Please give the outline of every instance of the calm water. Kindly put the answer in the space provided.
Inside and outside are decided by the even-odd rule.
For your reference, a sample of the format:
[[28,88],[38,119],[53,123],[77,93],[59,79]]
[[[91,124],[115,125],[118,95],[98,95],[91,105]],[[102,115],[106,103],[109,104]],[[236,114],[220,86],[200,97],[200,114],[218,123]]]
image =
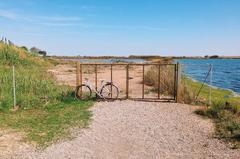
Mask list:
[[182,60],[175,60],[178,62],[186,65],[183,67],[183,71],[189,76],[199,81],[204,81],[204,77],[205,77],[207,73],[209,68],[208,64],[212,64],[213,66],[213,81],[212,85],[221,88],[225,89],[229,89],[235,92],[240,93],[240,59],[189,59],[184,59]]

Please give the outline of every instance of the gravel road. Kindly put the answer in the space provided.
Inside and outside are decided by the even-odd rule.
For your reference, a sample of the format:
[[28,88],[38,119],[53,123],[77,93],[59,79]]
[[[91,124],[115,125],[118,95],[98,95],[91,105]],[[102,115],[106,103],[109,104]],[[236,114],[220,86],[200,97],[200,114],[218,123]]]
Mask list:
[[212,137],[214,127],[210,120],[203,119],[192,112],[195,108],[187,105],[170,103],[138,102],[130,101],[118,101],[114,102],[100,102],[96,104],[91,109],[93,113],[93,120],[88,129],[74,130],[73,133],[76,137],[74,139],[54,144],[44,150],[40,151],[30,149],[26,151],[13,155],[12,158],[25,159],[35,158],[38,159],[43,159],[47,158],[52,159],[57,159],[100,158],[144,158],[142,159],[151,158],[182,158],[186,159],[199,158],[215,158],[219,159],[231,158],[235,159],[240,158],[240,150],[234,150],[230,149],[222,142]]

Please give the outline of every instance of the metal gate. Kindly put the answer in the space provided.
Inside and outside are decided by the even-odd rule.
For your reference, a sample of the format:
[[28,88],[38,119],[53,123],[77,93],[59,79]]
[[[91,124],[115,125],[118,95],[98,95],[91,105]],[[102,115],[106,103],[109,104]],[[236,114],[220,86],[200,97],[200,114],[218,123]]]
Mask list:
[[99,81],[100,79],[104,79],[118,86],[120,90],[120,95],[118,99],[129,99],[133,100],[154,101],[159,101],[177,102],[178,88],[178,64],[151,64],[146,63],[142,64],[136,63],[77,63],[76,76],[76,84],[77,86],[82,84],[84,79],[87,78],[91,80],[94,85],[96,90],[98,89]]

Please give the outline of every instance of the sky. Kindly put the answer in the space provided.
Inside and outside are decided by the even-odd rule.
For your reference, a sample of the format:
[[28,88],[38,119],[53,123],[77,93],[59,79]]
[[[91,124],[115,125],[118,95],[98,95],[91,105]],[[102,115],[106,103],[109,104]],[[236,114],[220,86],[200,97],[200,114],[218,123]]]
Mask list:
[[240,0],[0,0],[0,36],[6,37],[17,45],[30,47],[35,46],[46,51],[52,55],[73,55],[104,56],[108,55],[125,56],[134,54],[139,55],[181,56],[200,56],[217,54],[224,55],[240,56]]

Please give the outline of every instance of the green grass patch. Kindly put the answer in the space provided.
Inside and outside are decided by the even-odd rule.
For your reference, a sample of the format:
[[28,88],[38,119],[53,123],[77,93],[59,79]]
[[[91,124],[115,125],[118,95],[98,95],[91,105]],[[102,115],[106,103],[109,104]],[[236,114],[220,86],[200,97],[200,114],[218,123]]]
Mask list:
[[[240,97],[238,96],[234,96],[232,92],[231,91],[217,88],[211,88],[211,92],[212,100],[213,103],[225,103],[227,102],[232,103],[236,105],[240,105]],[[197,94],[202,85],[202,83],[194,81],[188,78],[183,78],[183,82],[194,95],[198,95]],[[208,85],[204,85],[204,86],[201,91],[198,98],[199,99],[201,103],[208,104],[209,102],[210,88]]]
[[209,107],[205,110],[196,110],[195,113],[200,115],[208,117],[214,120],[215,124],[215,135],[216,137],[225,141],[228,142],[231,148],[240,148],[240,109],[239,105],[235,105],[228,103],[214,103],[213,105]]
[[60,103],[55,104],[28,110],[21,110],[14,112],[0,113],[0,126],[6,128],[10,127],[11,128],[20,130],[26,133],[26,140],[35,142],[41,146],[45,146],[50,144],[55,141],[59,140],[61,138],[69,135],[69,127],[84,127],[88,124],[91,114],[88,109],[93,103],[93,101],[77,101],[72,98],[68,98],[70,99],[65,99]]
[[[49,62],[41,58],[31,54],[22,49],[15,46],[11,46],[0,43],[0,127],[8,129],[9,128],[25,132],[26,136],[25,137],[26,141],[33,142],[40,146],[46,146],[63,137],[69,136],[70,127],[86,127],[91,117],[91,113],[88,109],[95,102],[91,101],[80,101],[75,99],[73,89],[67,86],[59,86],[54,78],[47,70],[51,65]],[[16,83],[16,95],[18,110],[16,111],[11,111],[13,104],[12,72],[12,71],[12,65],[15,65]]]

